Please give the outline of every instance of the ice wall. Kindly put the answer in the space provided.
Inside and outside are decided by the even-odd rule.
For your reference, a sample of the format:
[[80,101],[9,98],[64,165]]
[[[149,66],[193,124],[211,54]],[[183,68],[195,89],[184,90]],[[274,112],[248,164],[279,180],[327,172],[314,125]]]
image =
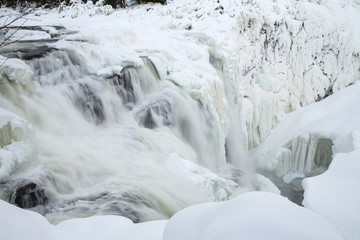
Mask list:
[[284,181],[288,183],[295,178],[304,178],[305,176],[309,176],[322,173],[327,169],[331,162],[332,156],[333,155],[332,148],[332,143],[331,139],[322,137],[315,134],[309,134],[307,135],[300,136],[292,140],[287,144],[279,149],[278,153],[276,154],[277,164],[275,171],[278,177],[282,177]]
[[[359,69],[360,65],[359,22],[359,3],[354,2],[316,1],[199,1],[199,3],[184,7],[179,6],[176,13],[179,20],[174,20],[174,25],[180,28],[191,25],[188,35],[209,47],[210,59],[215,62],[214,66],[222,71],[226,80],[231,84],[235,103],[238,107],[242,120],[242,125],[248,134],[248,147],[253,148],[263,141],[268,135],[270,131],[285,114],[325,98],[338,90],[355,82],[360,76]],[[206,7],[201,6],[202,2],[207,2]],[[179,13],[183,9],[188,15]]]

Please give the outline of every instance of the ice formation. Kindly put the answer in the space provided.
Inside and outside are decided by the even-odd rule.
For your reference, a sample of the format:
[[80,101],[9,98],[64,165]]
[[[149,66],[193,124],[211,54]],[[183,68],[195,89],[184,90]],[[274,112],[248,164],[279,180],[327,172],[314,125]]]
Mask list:
[[31,142],[33,131],[32,127],[28,123],[28,122],[16,115],[4,109],[0,108],[0,143],[1,147],[0,152],[0,182],[6,181],[16,168],[22,163],[26,161],[31,157],[33,149]]
[[325,171],[330,164],[332,157],[332,141],[329,139],[310,134],[311,135],[305,136],[300,136],[289,143],[285,146],[281,148],[278,154],[277,159],[278,163],[276,169],[276,173],[279,177],[283,177],[285,182],[289,183],[292,180],[297,177],[303,177],[308,176],[315,173],[319,174]]
[[25,85],[29,83],[32,79],[33,75],[33,73],[30,67],[25,63],[22,60],[14,58],[7,59],[2,57],[3,58],[0,58],[1,65],[0,69],[0,73],[2,84],[6,83],[3,81],[14,81],[15,83],[19,83]]

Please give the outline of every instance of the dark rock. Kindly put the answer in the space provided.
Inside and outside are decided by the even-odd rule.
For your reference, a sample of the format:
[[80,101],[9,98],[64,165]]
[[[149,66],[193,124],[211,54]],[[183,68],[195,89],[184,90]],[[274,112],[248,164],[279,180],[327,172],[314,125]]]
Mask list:
[[329,95],[330,97],[333,93],[333,91],[332,86],[329,86],[328,89],[325,89],[325,94],[322,96],[321,97],[318,93],[317,99],[314,101],[318,102],[328,97]]
[[139,124],[147,128],[153,129],[159,127],[159,125],[162,126],[170,126],[174,125],[174,121],[172,116],[171,115],[172,111],[170,101],[165,98],[159,98],[143,107],[136,113],[136,118]]
[[159,3],[164,5],[167,4],[167,0],[139,0],[140,5],[141,4],[150,3]]
[[185,30],[189,30],[188,31],[192,30],[192,26],[193,25],[189,24],[185,26]]
[[100,124],[105,120],[105,116],[103,108],[103,104],[100,98],[97,96],[95,94],[91,87],[87,84],[83,83],[79,83],[69,87],[71,91],[70,96],[69,96],[72,100],[75,105],[81,112],[86,120],[93,122],[96,124]]
[[135,68],[128,66],[124,67],[120,73],[120,75],[116,75],[112,78],[113,82],[114,85],[118,94],[121,98],[124,105],[131,109],[132,107],[137,101],[135,94],[134,89],[132,82],[132,79],[136,72]]
[[80,88],[83,93],[83,97],[79,97],[77,103],[84,115],[87,120],[94,120],[96,124],[98,124],[102,123],[105,119],[105,115],[103,109],[103,105],[101,99],[95,95],[91,88],[86,84],[81,84],[80,82],[79,86]]
[[20,58],[26,60],[31,60],[36,58],[40,58],[54,50],[54,49],[45,45],[41,45],[33,48],[28,48],[22,49],[21,53]]
[[15,204],[21,208],[32,208],[39,205],[44,205],[48,202],[48,198],[45,193],[45,190],[37,185],[37,184],[31,182],[27,182],[17,187],[14,191],[11,197],[10,202],[10,203]]
[[[40,45],[41,41],[35,40],[37,41],[30,41],[19,43],[18,42],[16,47],[12,46],[8,46],[0,49],[0,54],[9,58],[17,58],[25,60],[30,60],[43,57],[47,54],[55,50],[54,48],[49,47],[45,45]],[[45,43],[49,42],[50,41],[46,41]],[[56,41],[58,40],[54,40],[52,41]]]

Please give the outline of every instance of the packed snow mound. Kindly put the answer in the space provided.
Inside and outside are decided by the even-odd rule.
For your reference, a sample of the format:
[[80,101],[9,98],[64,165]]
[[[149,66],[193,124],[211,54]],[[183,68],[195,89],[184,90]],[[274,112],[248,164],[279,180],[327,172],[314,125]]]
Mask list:
[[95,216],[93,217],[67,220],[57,225],[57,229],[67,233],[76,239],[99,240],[97,239],[106,240],[120,239],[127,240],[162,240],[163,230],[167,222],[166,220],[152,221],[138,224],[134,224],[131,220],[120,216]]
[[335,154],[332,162],[328,170],[321,175],[315,177],[304,179],[302,183],[305,190],[304,199],[303,203],[305,207],[317,213],[325,218],[330,222],[341,232],[345,239],[360,239],[360,208],[359,204],[360,200],[360,191],[358,185],[360,181],[360,134],[359,130],[355,130],[346,137],[351,138],[353,142],[345,142],[350,146],[354,147],[353,151],[341,153],[341,152]]
[[243,238],[248,239],[282,239],[310,239],[316,239],[339,240],[343,239],[334,227],[316,214],[306,209],[300,207],[277,195],[263,192],[249,192],[229,201],[218,203],[206,203],[193,206],[180,211],[169,220],[155,221],[137,224],[133,224],[130,220],[120,216],[94,216],[89,218],[73,219],[65,221],[55,226],[48,223],[44,217],[36,213],[18,208],[0,200],[0,211],[5,215],[0,220],[2,228],[0,239],[45,239],[49,240],[72,239],[82,240],[108,239],[141,240],[145,239],[154,240],[200,239],[212,240],[219,239],[223,240]]
[[163,240],[181,240],[185,239],[192,240],[206,240],[251,239],[268,240],[291,239],[308,240],[312,239],[316,240],[321,239],[343,239],[334,227],[318,215],[306,209],[300,207],[287,200],[287,199],[278,195],[264,192],[250,192],[241,195],[231,200],[219,203],[209,203],[192,206],[181,211],[174,215],[168,222],[165,228]]
[[3,215],[0,221],[2,228],[0,232],[0,239],[11,239],[15,240],[26,239],[35,239],[58,240],[64,239],[73,240],[96,240],[100,239],[105,240],[119,239],[130,240],[141,240],[145,239],[152,240],[161,240],[164,228],[167,221],[156,221],[137,224],[132,223],[129,219],[119,216],[96,216],[89,218],[73,219],[63,222],[56,226],[50,224],[44,217],[37,213],[30,211],[21,209],[10,204],[0,199],[0,211]]
[[73,238],[69,235],[65,234],[58,230],[52,225],[41,215],[32,211],[25,210],[21,209],[2,200],[0,200],[0,212],[2,213],[2,217],[0,219],[1,230],[0,233],[0,239],[10,239],[14,240],[27,239],[39,239],[56,240],[67,239],[71,240],[76,238]]

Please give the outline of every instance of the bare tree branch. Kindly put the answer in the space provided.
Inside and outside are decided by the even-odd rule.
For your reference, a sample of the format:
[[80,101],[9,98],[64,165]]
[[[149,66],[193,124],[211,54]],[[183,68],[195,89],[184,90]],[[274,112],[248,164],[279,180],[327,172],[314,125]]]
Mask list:
[[19,20],[20,19],[21,19],[32,12],[33,10],[34,12],[34,9],[30,9],[26,11],[18,16],[14,19],[8,23],[3,25],[3,26],[0,27],[0,30],[4,29],[11,25],[13,23]]
[[[15,30],[0,43],[0,48],[4,47],[12,43],[14,43],[13,42],[7,43],[12,36],[23,27],[23,26],[27,21],[28,20],[25,16],[30,14],[33,10],[34,12],[34,8],[31,8],[22,13],[18,15],[12,20],[9,23],[8,20],[10,19],[11,15],[9,14],[6,19],[3,26],[0,27],[0,31],[11,27],[9,26],[21,19],[25,19],[24,20],[21,25],[17,26]],[[0,68],[5,64],[8,59],[8,57],[6,57],[0,64]],[[1,81],[0,84],[1,85],[5,84],[8,81]],[[22,39],[18,39],[14,42],[17,42]],[[1,16],[0,18],[4,17],[5,16]]]
[[[17,27],[13,33],[12,33],[7,37],[3,40],[4,41],[0,43],[0,47],[4,47],[10,44],[11,43],[13,42],[7,43],[6,43],[19,29],[20,31],[20,29],[27,21],[27,19],[25,19],[25,20],[21,25]],[[14,42],[17,42],[22,39],[18,39]]]

